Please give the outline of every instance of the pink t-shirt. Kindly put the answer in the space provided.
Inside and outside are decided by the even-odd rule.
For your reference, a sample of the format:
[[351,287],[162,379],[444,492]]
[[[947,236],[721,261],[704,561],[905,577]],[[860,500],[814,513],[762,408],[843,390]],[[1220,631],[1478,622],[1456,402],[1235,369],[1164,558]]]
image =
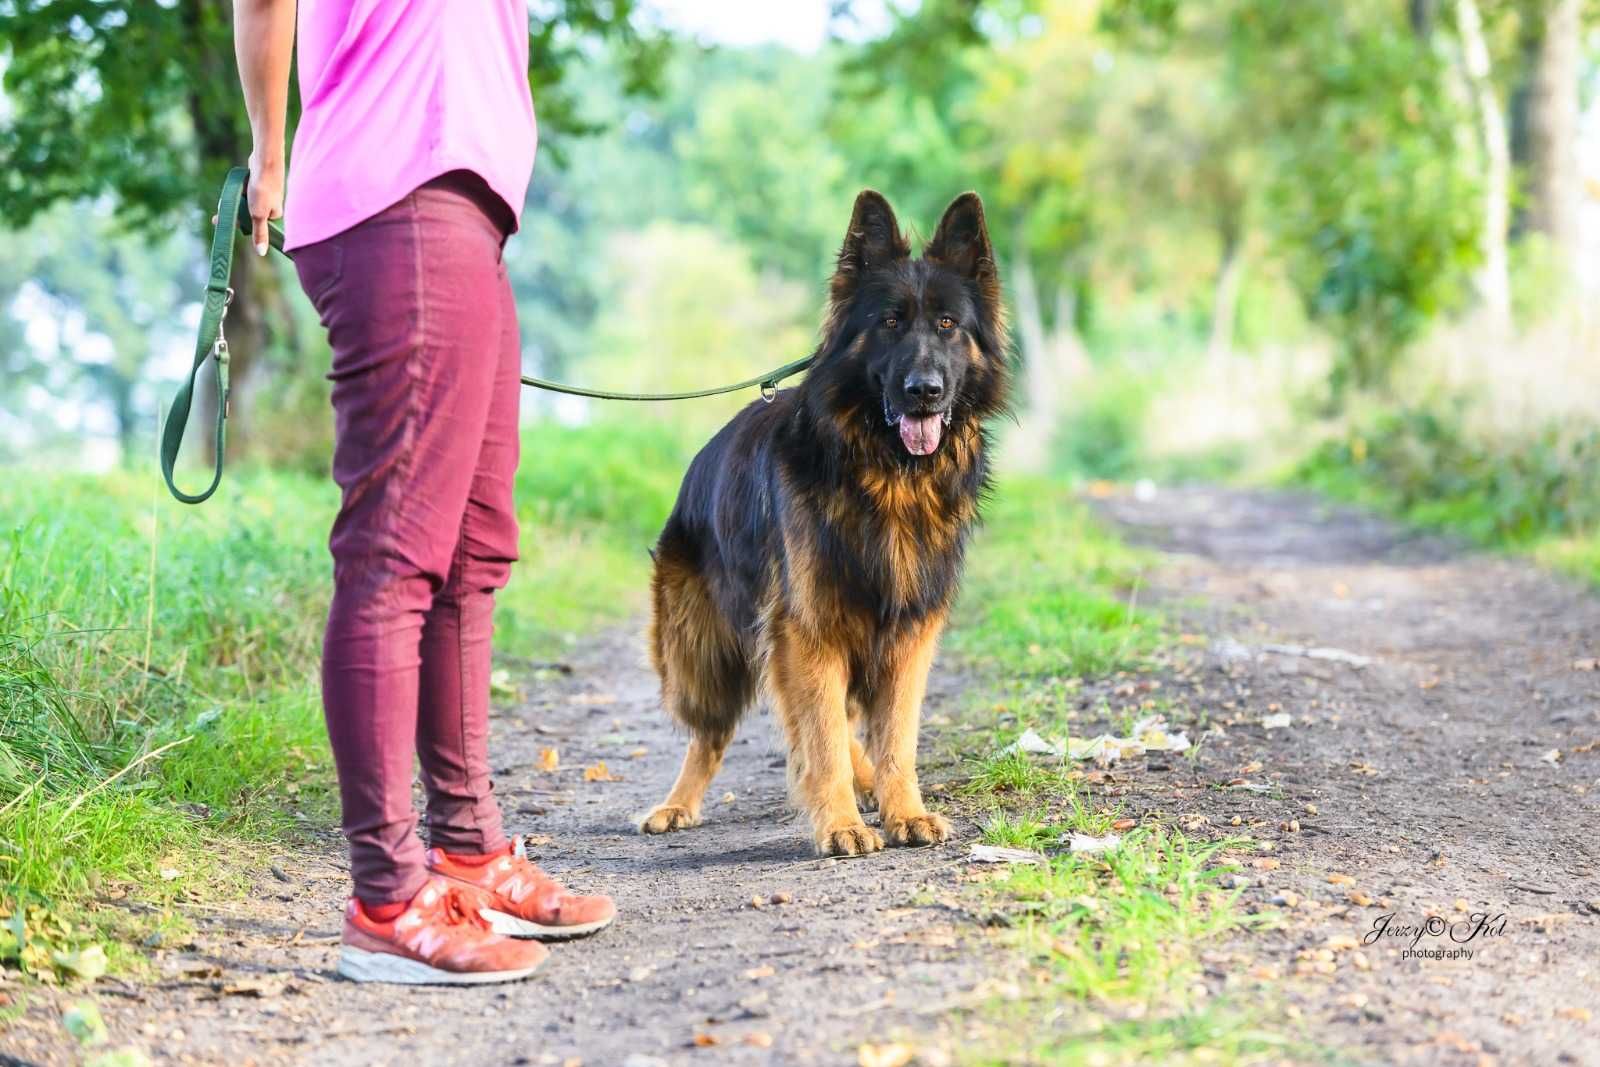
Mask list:
[[525,0],[300,0],[298,11],[297,61],[302,113],[290,154],[285,209],[286,247],[294,248],[326,239],[380,212],[431,179],[458,168],[476,172],[519,218],[534,163],[537,135],[528,79],[528,9]]

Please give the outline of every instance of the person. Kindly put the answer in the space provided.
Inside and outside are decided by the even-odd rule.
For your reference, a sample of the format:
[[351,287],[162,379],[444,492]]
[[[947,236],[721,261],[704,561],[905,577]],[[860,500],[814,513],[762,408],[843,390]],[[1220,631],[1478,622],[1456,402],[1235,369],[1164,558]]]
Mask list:
[[[357,981],[472,983],[525,978],[545,959],[541,941],[590,933],[612,922],[616,909],[609,897],[574,895],[539,870],[504,832],[486,758],[493,602],[518,554],[512,483],[519,456],[520,343],[515,305],[502,256],[531,180],[537,136],[527,73],[529,35],[525,0],[319,0],[234,0],[235,51],[252,134],[248,194],[255,253],[266,255],[269,219],[285,217],[286,251],[329,336],[336,434],[332,470],[343,496],[330,538],[334,584],[323,649],[322,700],[338,777],[354,890],[346,906],[339,971]],[[301,114],[287,168],[284,150],[289,70],[297,36]],[[411,795],[414,759],[420,763],[430,848],[420,841]]]

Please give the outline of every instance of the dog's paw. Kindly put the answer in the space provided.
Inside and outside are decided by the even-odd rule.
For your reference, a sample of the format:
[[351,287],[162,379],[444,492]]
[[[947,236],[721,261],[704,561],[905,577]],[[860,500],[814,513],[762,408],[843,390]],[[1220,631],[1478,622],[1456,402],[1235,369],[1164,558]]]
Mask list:
[[819,832],[816,837],[817,851],[823,855],[842,855],[846,856],[861,855],[879,851],[884,847],[883,839],[879,833],[859,821]]
[[898,846],[939,844],[945,842],[950,837],[951,829],[949,822],[941,815],[930,813],[901,819],[893,818],[884,820],[884,828],[891,843]]
[[644,834],[658,834],[691,828],[699,823],[699,817],[687,808],[675,805],[660,805],[642,819],[639,825],[640,832]]
[[875,793],[870,785],[863,786],[858,784],[853,788],[858,809],[864,813],[876,811],[878,806]]

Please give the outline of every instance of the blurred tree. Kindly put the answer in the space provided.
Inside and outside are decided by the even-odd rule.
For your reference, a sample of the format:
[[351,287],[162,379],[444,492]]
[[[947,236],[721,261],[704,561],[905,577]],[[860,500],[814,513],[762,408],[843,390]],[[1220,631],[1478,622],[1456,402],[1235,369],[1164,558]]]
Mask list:
[[812,283],[819,293],[847,221],[850,201],[843,187],[846,165],[822,131],[828,96],[828,79],[817,63],[768,50],[765,76],[719,82],[699,91],[696,125],[678,132],[674,144],[683,163],[690,210],[748,246],[760,266]]
[[1510,226],[1511,186],[1510,139],[1481,14],[1476,0],[1454,0],[1456,38],[1455,54],[1459,77],[1477,118],[1475,143],[1482,174],[1482,216],[1478,233],[1479,261],[1473,279],[1485,326],[1496,336],[1507,336],[1511,328],[1511,291],[1508,243]]
[[[1,344],[8,387],[42,384],[50,391],[52,412],[31,411],[26,396],[16,396],[16,414],[49,417],[74,408],[90,420],[108,414],[124,464],[153,442],[151,362],[184,347],[188,325],[180,314],[192,286],[202,284],[201,271],[185,241],[169,236],[144,243],[120,229],[105,204],[75,213],[58,206],[43,213],[30,227],[8,239],[5,276],[0,282],[0,305],[12,327]],[[16,311],[25,303],[29,318],[42,316],[51,320],[50,343],[42,350],[29,340]]]
[[[1271,230],[1312,317],[1331,329],[1341,347],[1332,385],[1335,399],[1349,386],[1382,386],[1402,351],[1434,316],[1459,300],[1467,277],[1480,261],[1482,182],[1473,154],[1460,151],[1462,131],[1476,128],[1470,102],[1451,87],[1458,70],[1443,51],[1415,32],[1416,15],[1379,0],[1285,8],[1271,0],[1236,0],[1228,14],[1232,75],[1237,88],[1264,109],[1273,168]],[[1444,32],[1436,19],[1430,32]]]
[[[249,131],[237,84],[231,39],[232,0],[0,0],[0,41],[4,42],[4,87],[10,106],[0,121],[0,222],[21,227],[50,204],[114,194],[120,221],[147,235],[179,227],[204,230],[222,174],[249,154]],[[654,85],[663,53],[658,36],[639,28],[634,0],[536,0],[530,4],[530,77],[547,142],[559,152],[562,134],[586,128],[577,100],[563,87],[566,70],[600,41],[618,45],[627,88],[636,90]],[[284,274],[269,262],[240,255],[232,282],[237,294],[229,320],[236,417],[247,407],[253,369],[270,351],[275,323],[283,321]]]
[[1577,247],[1580,187],[1576,148],[1578,141],[1581,32],[1580,0],[1535,0],[1527,16],[1532,61],[1527,104],[1528,150],[1528,223],[1531,229],[1546,236],[1562,266],[1569,268]]

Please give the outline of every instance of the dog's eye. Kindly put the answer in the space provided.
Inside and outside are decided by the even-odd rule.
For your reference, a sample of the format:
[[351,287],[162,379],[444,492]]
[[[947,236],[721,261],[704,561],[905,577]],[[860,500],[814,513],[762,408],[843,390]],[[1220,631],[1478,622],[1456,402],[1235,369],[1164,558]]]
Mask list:
[[939,330],[948,330],[953,329],[956,324],[954,319],[950,316],[946,315],[939,318],[937,323]]
[[884,317],[883,324],[887,329],[893,330],[898,328],[899,321],[895,316]]

